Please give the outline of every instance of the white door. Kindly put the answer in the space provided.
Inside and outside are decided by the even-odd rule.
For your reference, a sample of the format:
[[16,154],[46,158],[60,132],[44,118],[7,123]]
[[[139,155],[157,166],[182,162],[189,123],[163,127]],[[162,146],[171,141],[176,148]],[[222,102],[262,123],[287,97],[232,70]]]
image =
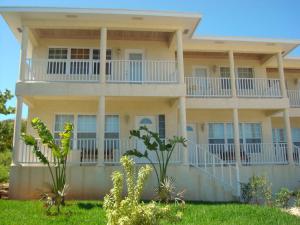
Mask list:
[[195,162],[196,153],[195,155],[196,151],[197,138],[196,125],[194,124],[187,124],[187,128],[186,126],[187,132],[188,144],[189,158],[190,158],[189,160],[193,162],[194,160]]
[[[143,126],[146,126],[149,130],[153,132],[157,132],[157,120],[156,122],[157,117],[155,116],[136,116],[136,129],[138,129]],[[145,152],[146,148],[143,142],[142,141],[138,141],[137,144],[137,150],[141,152]],[[148,163],[148,160],[142,159],[136,159],[135,161],[138,163]],[[155,160],[155,153],[153,152],[148,152],[151,159],[154,160]]]
[[128,78],[130,82],[135,82],[139,83],[142,82],[143,78],[143,65],[142,67],[143,54],[142,50],[136,49],[138,50],[126,50],[126,60],[128,60],[127,66],[126,71],[127,69]]

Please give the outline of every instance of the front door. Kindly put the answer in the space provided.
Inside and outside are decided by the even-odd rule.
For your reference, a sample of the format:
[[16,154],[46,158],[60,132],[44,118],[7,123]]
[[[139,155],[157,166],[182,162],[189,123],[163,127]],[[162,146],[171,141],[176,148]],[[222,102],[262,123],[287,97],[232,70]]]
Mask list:
[[197,78],[196,80],[196,84],[197,88],[196,88],[198,93],[196,94],[201,95],[207,95],[208,83],[207,79],[208,75],[208,68],[201,66],[197,66],[193,68],[193,76]]
[[[136,116],[136,129],[138,129],[141,127],[146,126],[149,130],[153,132],[157,132],[157,124],[156,117],[154,116]],[[146,149],[146,147],[142,141],[138,140],[137,143],[137,150],[144,153]],[[136,159],[135,161],[138,163],[148,163],[148,160],[142,159]],[[153,152],[148,152],[151,159],[155,161],[155,153]],[[146,132],[142,132],[142,134],[144,133]]]
[[127,50],[126,58],[128,61],[127,66],[127,70],[129,81],[134,83],[135,82],[139,83],[142,82],[143,74],[143,65],[142,67],[143,54],[142,50]]
[[197,154],[195,154],[196,152],[197,137],[196,130],[196,125],[194,124],[188,124],[186,128],[187,130],[188,145],[189,157],[190,159],[188,160],[192,161],[196,159],[197,158],[195,158]]

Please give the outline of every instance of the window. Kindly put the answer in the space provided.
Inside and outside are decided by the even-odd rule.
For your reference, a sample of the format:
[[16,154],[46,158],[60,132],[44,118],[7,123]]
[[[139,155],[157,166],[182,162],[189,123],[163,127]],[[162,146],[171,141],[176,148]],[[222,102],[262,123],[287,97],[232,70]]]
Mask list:
[[[58,141],[60,139],[59,134],[61,132],[63,132],[65,123],[69,122],[70,123],[74,124],[74,116],[72,115],[56,115],[55,117],[54,134],[54,138]],[[71,145],[72,147],[72,142]]]
[[106,115],[105,118],[105,134],[104,153],[104,158],[107,160],[113,159],[115,157],[113,156],[119,153],[115,151],[119,149],[119,116],[115,115]]
[[71,59],[89,59],[90,50],[89,49],[73,48],[71,50]]
[[66,48],[49,48],[48,57],[49,60],[47,66],[47,74],[65,74],[66,72],[66,61],[63,59],[67,59],[68,51],[68,49]]
[[222,144],[233,143],[233,128],[232,123],[209,123],[209,144]]
[[238,77],[241,78],[253,78],[254,76],[254,72],[253,68],[239,68],[237,69]]
[[159,128],[158,130],[159,136],[161,139],[165,139],[165,115],[159,115],[158,118]]
[[262,137],[261,124],[259,123],[241,123],[240,126],[240,143],[243,144],[248,144],[246,145],[242,145],[241,150],[250,153],[260,153],[261,151],[261,147],[260,143],[262,143]]
[[285,129],[281,128],[274,128],[272,129],[273,143],[286,143],[286,140]]
[[253,85],[253,80],[248,78],[254,78],[254,72],[253,68],[238,68],[237,70],[238,78],[245,78],[243,79],[239,79],[238,82],[239,89],[253,89],[254,83]]
[[86,49],[72,48],[71,51],[70,74],[76,74],[80,75],[84,74],[85,75],[89,74],[89,70],[90,70],[89,66],[90,64],[89,60],[90,56],[90,50],[88,49]]
[[292,128],[292,138],[294,145],[295,145],[299,147],[300,147],[300,128]]
[[108,139],[118,139],[119,137],[119,116],[115,115],[106,115],[105,118],[105,138]]
[[[100,74],[100,61],[99,63],[98,61],[93,63],[93,74]],[[100,60],[100,50],[98,49],[93,49],[93,54],[92,56],[93,60]],[[107,49],[106,52],[106,60],[111,60],[112,58],[112,53],[111,49]],[[107,75],[111,74],[111,67],[109,62],[106,62],[106,73]]]
[[224,79],[221,79],[221,85],[222,89],[231,89],[231,84],[229,79],[227,78],[230,78],[230,68],[228,67],[220,67],[220,77]]
[[77,138],[80,139],[95,139],[96,137],[96,116],[94,115],[80,115],[78,116],[77,127]]

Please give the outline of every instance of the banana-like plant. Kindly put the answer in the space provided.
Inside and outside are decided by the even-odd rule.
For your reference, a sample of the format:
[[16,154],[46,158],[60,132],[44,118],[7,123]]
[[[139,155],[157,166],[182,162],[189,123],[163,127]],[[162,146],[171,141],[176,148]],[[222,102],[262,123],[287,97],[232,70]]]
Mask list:
[[[167,177],[167,171],[170,160],[173,153],[178,143],[186,148],[186,139],[182,137],[174,136],[172,138],[164,140],[159,137],[159,134],[150,130],[145,126],[143,126],[138,129],[130,131],[130,138],[136,138],[144,143],[146,148],[144,152],[142,152],[135,148],[127,151],[124,155],[133,156],[140,158],[144,158],[148,160],[155,172],[157,180],[157,187],[160,191]],[[150,157],[150,152],[154,152],[156,157],[157,162],[153,162],[153,161]]]
[[53,161],[51,163],[48,158],[44,155],[39,146],[39,140],[29,134],[22,133],[22,138],[27,146],[33,146],[32,150],[34,154],[39,160],[42,164],[47,165],[49,172],[50,172],[52,184],[51,183],[52,190],[53,195],[54,193],[53,201],[57,208],[57,212],[60,213],[60,206],[64,205],[65,191],[67,189],[66,180],[66,167],[67,159],[70,149],[73,126],[71,123],[65,123],[64,127],[64,131],[59,134],[60,138],[58,145],[53,136],[45,124],[38,118],[34,118],[31,122],[32,127],[36,130],[42,144],[47,146],[50,151],[53,157]]

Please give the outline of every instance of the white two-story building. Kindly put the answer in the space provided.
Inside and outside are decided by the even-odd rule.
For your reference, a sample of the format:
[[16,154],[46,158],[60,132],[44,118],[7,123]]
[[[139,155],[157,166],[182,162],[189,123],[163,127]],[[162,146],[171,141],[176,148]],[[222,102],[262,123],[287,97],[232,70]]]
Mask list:
[[[179,135],[188,139],[188,148],[178,148],[173,156],[168,175],[175,177],[177,189],[186,189],[185,198],[191,200],[230,201],[240,196],[239,182],[247,182],[251,175],[266,175],[272,183],[274,192],[283,186],[292,189],[299,187],[300,167],[300,59],[288,59],[286,55],[300,44],[300,40],[269,39],[228,37],[197,37],[194,33],[201,20],[201,15],[190,13],[97,9],[0,7],[2,15],[21,45],[20,77],[16,84],[17,107],[14,140],[14,148],[10,179],[10,197],[16,199],[37,198],[49,180],[47,168],[41,164],[20,139],[22,108],[25,103],[28,107],[28,124],[27,131],[34,134],[29,121],[38,116],[57,137],[65,122],[73,122],[74,129],[67,176],[70,189],[68,196],[72,198],[97,199],[107,193],[111,187],[111,172],[120,169],[119,160],[122,154],[134,146],[142,150],[144,146],[140,143],[129,139],[129,131],[144,125],[160,134],[161,139]],[[144,197],[150,199],[157,184],[154,175],[147,186]],[[51,153],[42,144],[41,147],[51,161]],[[135,160],[141,164],[147,161]]]

